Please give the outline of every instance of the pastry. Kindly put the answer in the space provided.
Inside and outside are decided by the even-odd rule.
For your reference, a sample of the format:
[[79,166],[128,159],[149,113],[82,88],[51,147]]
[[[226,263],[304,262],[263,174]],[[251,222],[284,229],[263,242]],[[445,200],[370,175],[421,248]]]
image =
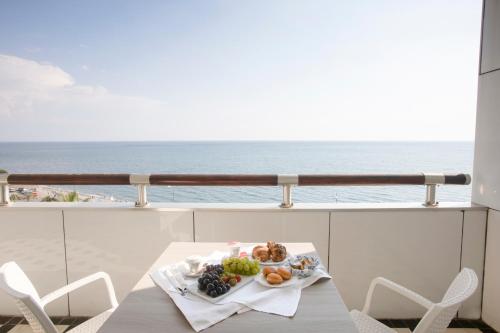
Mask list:
[[269,250],[269,254],[271,258],[274,262],[279,262],[285,260],[285,259],[287,255],[286,247],[281,244],[277,244],[274,242],[270,241],[266,243]]
[[269,250],[267,247],[261,245],[254,247],[254,248],[252,252],[252,257],[261,261],[262,262],[268,261],[269,259]]
[[292,269],[293,268],[294,269],[303,270],[304,268],[304,266],[302,262],[297,262],[299,263],[291,264]]
[[282,278],[284,280],[289,280],[292,276],[291,271],[283,267],[279,267],[277,270],[277,274],[279,274]]
[[283,279],[280,275],[276,273],[269,273],[266,277],[267,282],[271,284],[281,284],[283,281]]
[[292,264],[291,267],[295,269],[304,270],[306,266],[311,265],[312,263],[310,259],[306,258],[305,258],[300,261],[300,262]]
[[268,267],[264,267],[262,271],[263,275],[266,276],[271,273],[275,273],[277,272],[275,268],[274,267],[266,266]]

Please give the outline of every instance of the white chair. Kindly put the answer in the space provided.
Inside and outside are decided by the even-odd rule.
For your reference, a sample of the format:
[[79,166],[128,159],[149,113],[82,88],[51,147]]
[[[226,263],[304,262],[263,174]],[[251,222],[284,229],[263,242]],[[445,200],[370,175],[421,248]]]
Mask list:
[[16,304],[30,325],[34,333],[59,333],[55,326],[47,314],[44,309],[45,305],[81,287],[98,280],[103,279],[106,285],[111,308],[104,312],[69,331],[73,333],[80,332],[93,332],[97,331],[118,305],[113,286],[109,275],[103,272],[99,272],[86,277],[71,283],[40,298],[38,293],[29,279],[19,266],[14,262],[9,262],[0,267],[0,288],[15,299]]
[[453,318],[456,314],[461,304],[473,294],[477,287],[478,283],[478,278],[474,271],[468,268],[464,268],[457,276],[451,284],[440,303],[434,303],[420,295],[387,279],[379,277],[374,279],[370,285],[364,306],[362,311],[354,310],[351,311],[351,316],[355,323],[361,333],[393,333],[397,332],[369,316],[370,309],[374,290],[377,285],[383,286],[405,297],[422,306],[428,310],[413,331],[415,333],[440,333],[444,332]]

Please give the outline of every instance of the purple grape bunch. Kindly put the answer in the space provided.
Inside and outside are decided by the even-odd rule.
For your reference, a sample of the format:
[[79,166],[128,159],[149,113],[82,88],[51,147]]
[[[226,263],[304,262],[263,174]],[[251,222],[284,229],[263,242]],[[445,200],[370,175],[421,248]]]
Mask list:
[[225,283],[222,279],[222,277],[224,270],[222,265],[207,265],[203,274],[198,280],[198,289],[204,292],[208,295],[214,298],[224,294],[228,292],[231,287],[229,283]]

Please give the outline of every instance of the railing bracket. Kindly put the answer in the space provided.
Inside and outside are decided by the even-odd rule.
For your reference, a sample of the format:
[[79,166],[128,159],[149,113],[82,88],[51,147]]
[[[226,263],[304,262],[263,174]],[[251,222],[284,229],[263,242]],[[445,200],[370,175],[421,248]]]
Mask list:
[[149,205],[148,201],[147,200],[147,191],[146,187],[150,184],[150,175],[135,174],[131,174],[129,178],[130,178],[130,184],[132,185],[136,185],[138,190],[138,198],[134,205],[137,207],[145,207]]
[[283,191],[283,199],[281,204],[280,205],[281,208],[290,208],[293,206],[292,195],[292,186],[294,185],[298,185],[298,175],[278,175],[278,185],[282,185]]
[[428,184],[430,185],[426,185],[426,197],[425,201],[423,205],[427,207],[434,207],[438,206],[439,202],[436,199],[436,189],[437,185],[435,184]]
[[0,206],[5,206],[9,205],[10,201],[9,194],[10,196],[9,191],[8,178],[9,174],[7,173],[0,173]]
[[425,179],[426,191],[426,196],[425,201],[423,205],[427,207],[436,207],[439,203],[436,198],[436,189],[439,184],[445,184],[446,180],[445,175],[441,173],[423,173]]

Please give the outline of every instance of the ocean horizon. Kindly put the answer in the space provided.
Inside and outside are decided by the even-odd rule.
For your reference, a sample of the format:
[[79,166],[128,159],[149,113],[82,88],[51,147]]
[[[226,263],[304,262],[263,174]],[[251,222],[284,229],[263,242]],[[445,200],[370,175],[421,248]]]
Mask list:
[[[76,142],[60,141],[32,142],[26,141],[0,142],[0,168],[12,173],[195,173],[260,174],[264,173],[283,174],[341,174],[442,172],[447,173],[472,173],[473,141],[292,141],[240,140],[230,141],[220,140],[200,141],[196,140],[182,141],[80,141]],[[293,194],[295,202],[421,202],[425,195],[425,186],[359,186],[355,187],[296,187]],[[147,191],[151,202],[280,202],[282,190],[278,187],[167,187],[153,186]],[[122,201],[135,201],[136,189],[132,186],[59,186],[64,189],[72,189],[82,193],[100,195]],[[440,201],[470,201],[470,186],[457,186],[450,185],[439,187],[437,196]]]

